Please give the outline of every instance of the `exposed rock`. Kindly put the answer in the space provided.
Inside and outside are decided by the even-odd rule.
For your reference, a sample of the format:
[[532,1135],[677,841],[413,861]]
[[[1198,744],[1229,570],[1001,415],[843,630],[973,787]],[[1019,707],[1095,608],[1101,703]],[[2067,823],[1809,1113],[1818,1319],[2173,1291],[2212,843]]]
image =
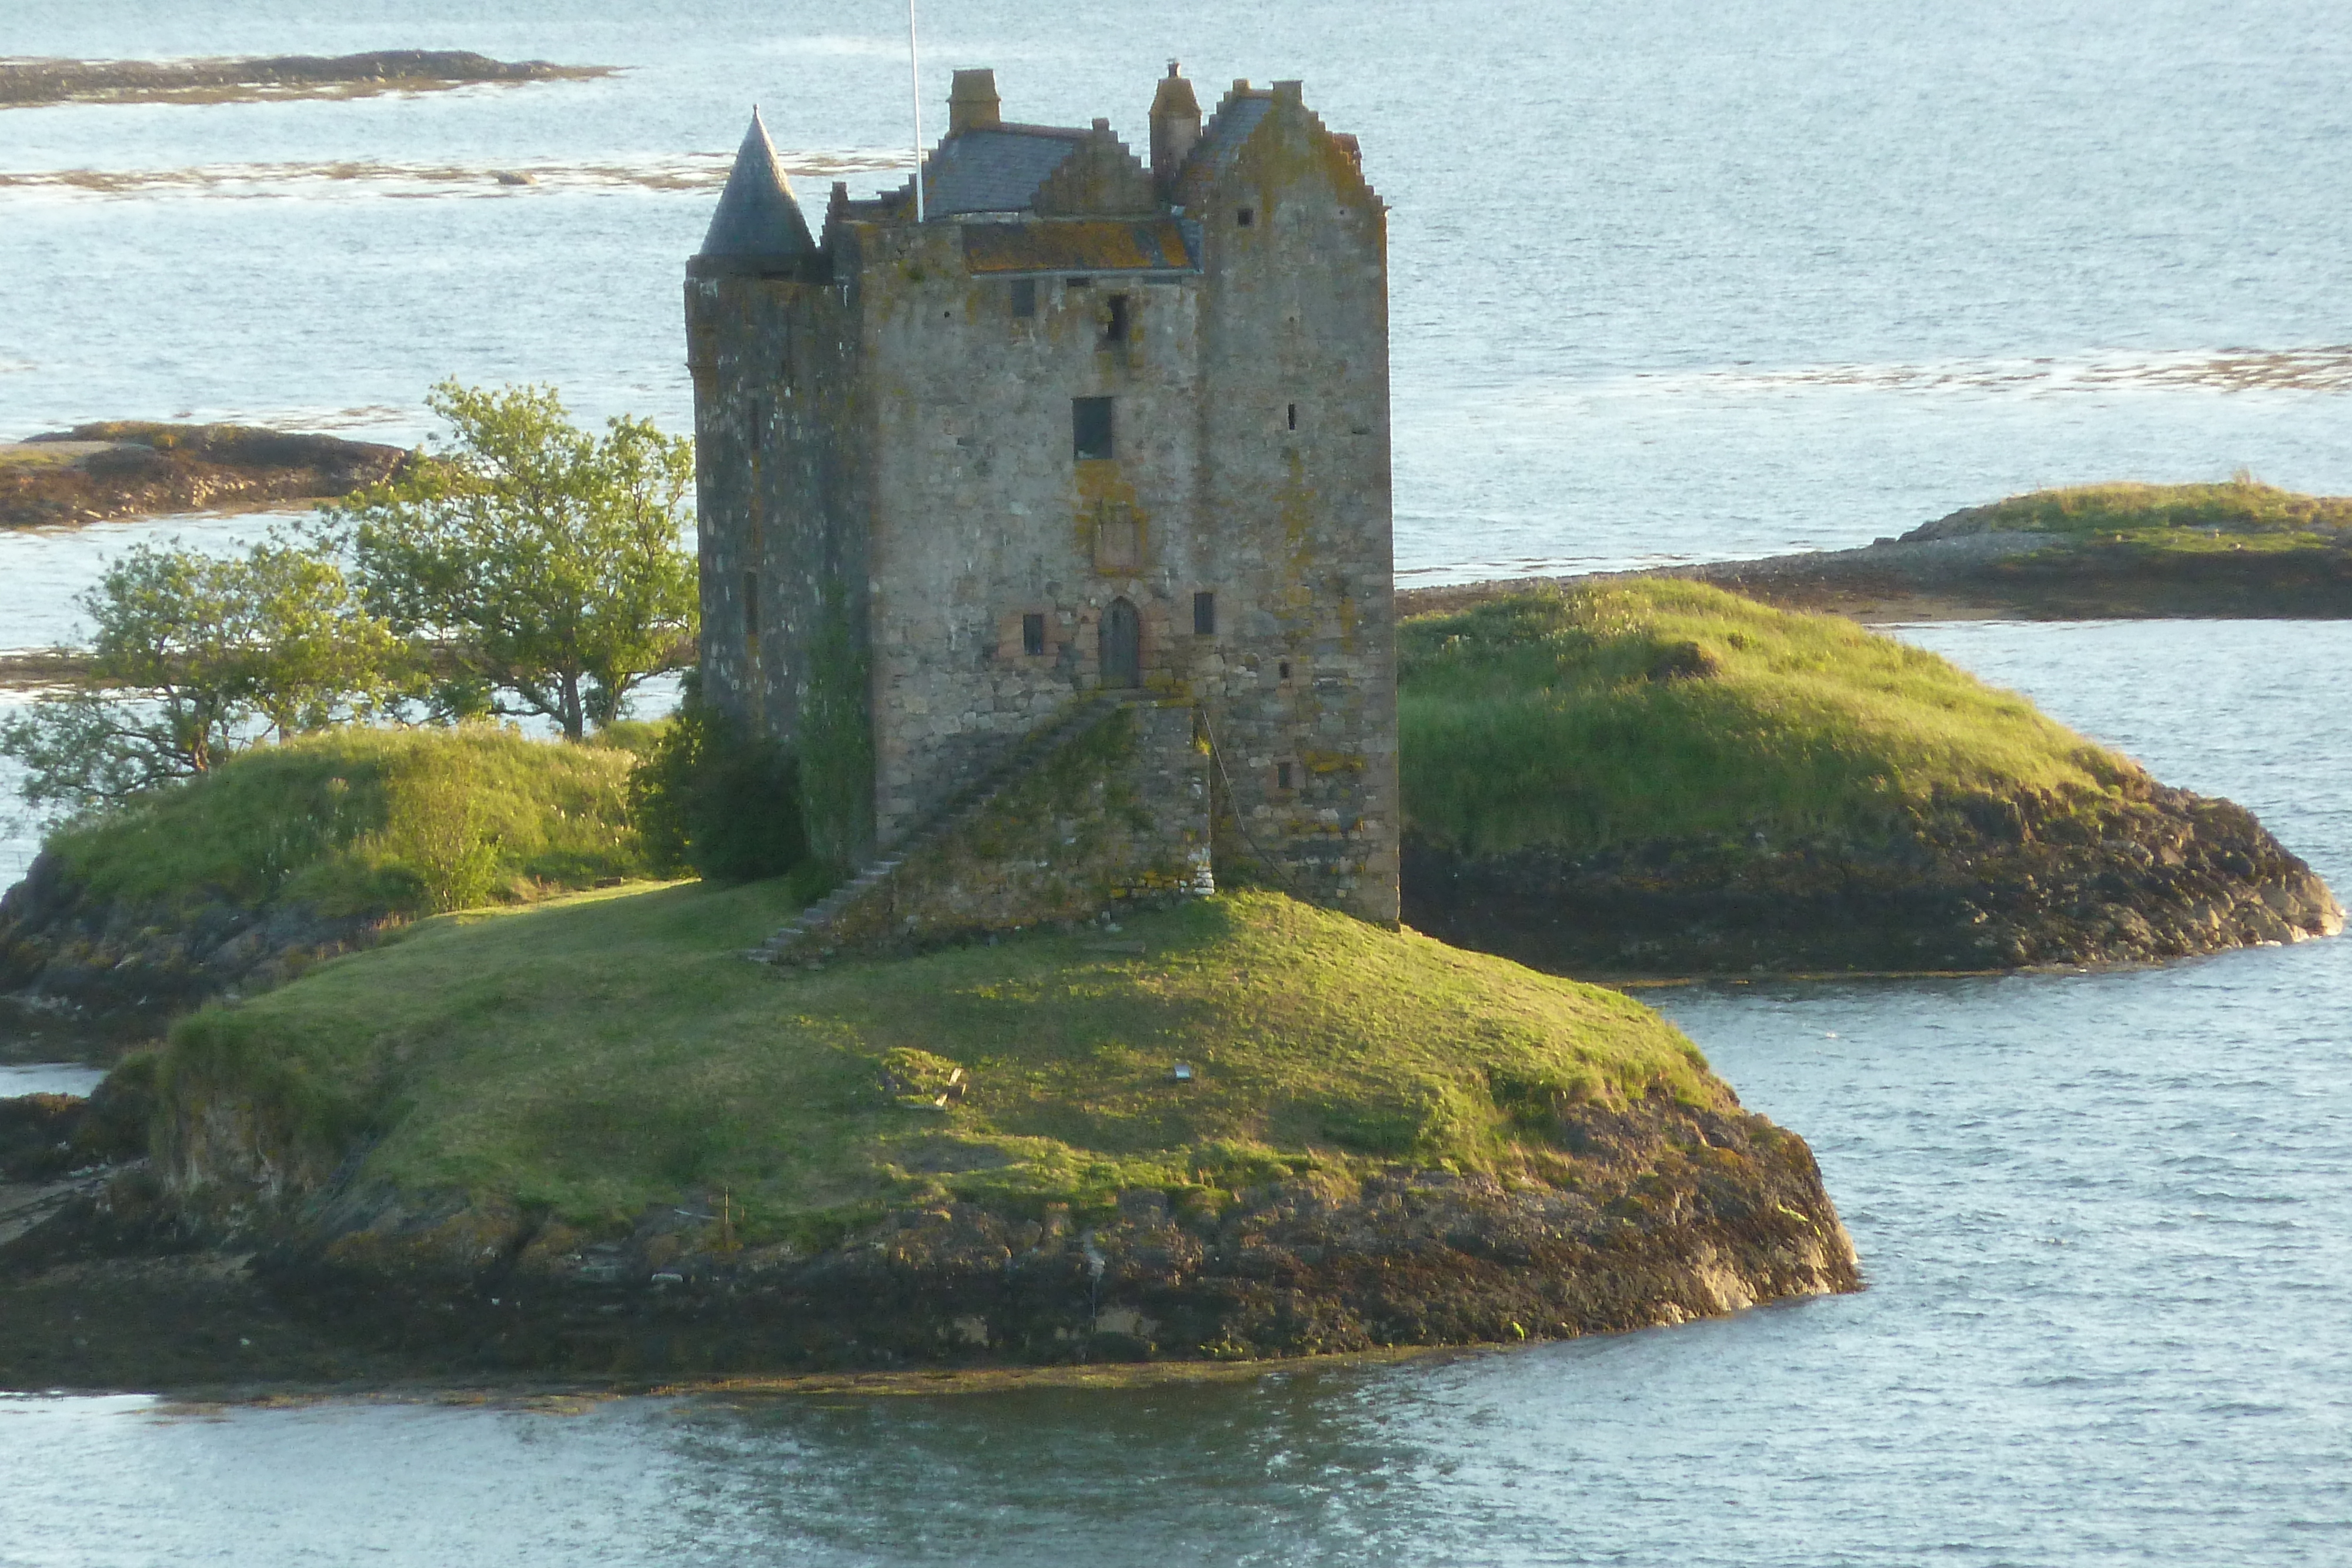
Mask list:
[[391,477],[411,461],[411,454],[395,446],[231,424],[194,425],[108,421],[37,435],[24,442],[0,444],[0,527],[74,525],[109,518],[338,497]]
[[127,1162],[144,1156],[152,1105],[152,1071],[131,1069],[110,1077],[89,1097],[44,1093],[0,1099],[0,1183],[42,1183],[58,1180],[75,1172]]
[[250,908],[217,895],[189,905],[123,904],[98,897],[69,875],[58,857],[45,852],[0,900],[0,1058],[24,1061],[62,1059],[107,1060],[161,1035],[171,1019],[218,996],[264,989],[288,979],[321,957],[370,944],[385,928],[382,915],[323,916],[299,904]]
[[1654,842],[1579,858],[1539,850],[1473,861],[1423,838],[1408,837],[1403,867],[1404,920],[1438,938],[1562,973],[1664,974],[1946,971],[2153,961],[2261,943],[2290,943],[2341,931],[2344,915],[2325,883],[2236,804],[2148,783],[2141,798],[2084,813],[2041,796],[1941,802],[1889,843]]
[[[1556,1179],[1514,1183],[1402,1166],[1363,1179],[1305,1176],[1209,1199],[1131,1191],[1101,1214],[1014,1214],[960,1203],[889,1214],[827,1241],[735,1243],[714,1194],[650,1209],[625,1231],[585,1232],[494,1198],[419,1197],[336,1185],[264,1188],[249,1158],[211,1165],[218,1148],[183,1142],[0,1250],[0,1386],[184,1386],[205,1360],[192,1341],[257,1340],[253,1322],[290,1349],[278,1360],[247,1343],[220,1353],[209,1381],[308,1375],[321,1363],[420,1376],[503,1372],[634,1379],[831,1368],[1251,1357],[1562,1337],[1717,1316],[1767,1301],[1860,1287],[1853,1250],[1802,1140],[1746,1113],[1696,1111],[1659,1094],[1628,1107],[1536,1110],[1561,1156]],[[140,1293],[157,1324],[100,1358],[74,1342],[77,1305],[100,1287]]]
[[98,61],[43,58],[0,60],[0,108],[73,101],[232,101],[262,98],[353,96],[488,82],[510,82],[590,78],[611,74],[612,68],[559,66],[545,61],[503,62],[467,51],[388,50],[331,57],[306,56],[166,61]]

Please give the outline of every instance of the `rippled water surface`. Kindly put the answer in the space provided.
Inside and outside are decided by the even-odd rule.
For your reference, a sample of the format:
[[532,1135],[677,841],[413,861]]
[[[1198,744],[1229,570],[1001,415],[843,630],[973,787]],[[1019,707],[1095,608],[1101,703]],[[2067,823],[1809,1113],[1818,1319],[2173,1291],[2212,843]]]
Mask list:
[[[2142,971],[1901,984],[1696,988],[1651,993],[1755,1106],[1809,1137],[1864,1255],[1870,1291],[1668,1331],[1383,1368],[1306,1368],[1237,1385],[932,1398],[618,1401],[570,1410],[381,1405],[186,1412],[139,1399],[0,1399],[0,1564],[399,1563],[2043,1564],[2352,1561],[2352,945],[2325,941]],[[933,62],[996,65],[1012,116],[1139,127],[1147,81],[1175,54],[1202,79],[1300,75],[1392,204],[1400,565],[1410,579],[1851,544],[2037,482],[2259,473],[2299,488],[2352,490],[2352,204],[2342,201],[2352,28],[2329,3],[1801,5],[1435,5],[927,7]],[[333,103],[0,110],[0,436],[101,416],[268,416],[414,437],[432,380],[551,379],[592,414],[630,408],[686,426],[677,273],[708,214],[711,166],[758,98],[813,202],[835,173],[870,189],[900,136],[897,7],[378,5],[126,4],[10,11],[0,49],[96,57],[448,47],[632,67],[612,81]],[[2338,695],[2352,626],[2184,624],[1927,627],[1905,632],[2187,786],[2242,800],[2340,888],[2352,887],[2352,707]],[[72,635],[66,599],[124,541],[173,528],[230,542],[252,518],[0,538],[0,649]]]

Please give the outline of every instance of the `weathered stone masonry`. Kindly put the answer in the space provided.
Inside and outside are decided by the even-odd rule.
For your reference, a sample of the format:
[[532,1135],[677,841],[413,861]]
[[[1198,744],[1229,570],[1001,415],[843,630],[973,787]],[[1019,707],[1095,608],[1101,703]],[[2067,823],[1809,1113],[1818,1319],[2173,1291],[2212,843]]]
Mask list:
[[[1360,174],[1354,141],[1326,130],[1293,83],[1233,88],[1204,124],[1188,82],[1171,69],[1153,101],[1149,169],[1108,131],[1005,123],[989,71],[957,72],[948,134],[924,163],[922,222],[908,188],[859,204],[836,186],[821,236],[811,235],[756,119],[686,288],[700,463],[704,684],[712,702],[799,752],[813,843],[845,865],[891,851],[928,827],[1026,734],[1087,694],[1130,688],[1191,717],[1136,727],[1139,745],[1213,740],[1215,862],[1385,923],[1397,917],[1397,838],[1384,209]],[[1194,763],[1171,754],[1138,776],[1189,777]]]

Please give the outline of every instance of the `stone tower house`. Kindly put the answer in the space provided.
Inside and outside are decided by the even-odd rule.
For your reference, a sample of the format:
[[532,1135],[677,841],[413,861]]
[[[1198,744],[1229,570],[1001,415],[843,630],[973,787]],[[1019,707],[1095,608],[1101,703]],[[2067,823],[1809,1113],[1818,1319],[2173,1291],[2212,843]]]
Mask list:
[[1148,168],[1109,130],[1007,122],[990,70],[956,72],[947,134],[922,165],[923,218],[908,187],[864,203],[835,185],[821,235],[812,235],[755,115],[684,292],[698,437],[703,691],[723,711],[796,748],[812,844],[845,866],[906,844],[1033,732],[1085,702],[1120,693],[1152,716],[1146,740],[1210,758],[1203,824],[1220,873],[1254,867],[1266,883],[1383,923],[1396,920],[1398,834],[1384,206],[1362,176],[1355,140],[1327,130],[1292,82],[1234,85],[1207,119],[1173,65],[1152,99]]

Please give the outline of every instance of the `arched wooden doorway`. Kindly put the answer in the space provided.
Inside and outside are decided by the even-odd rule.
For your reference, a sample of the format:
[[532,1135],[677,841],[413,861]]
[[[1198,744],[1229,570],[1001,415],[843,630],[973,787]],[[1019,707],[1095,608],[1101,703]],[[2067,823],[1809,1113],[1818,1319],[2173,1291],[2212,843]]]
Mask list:
[[1108,688],[1129,688],[1140,685],[1140,623],[1139,612],[1130,601],[1122,597],[1114,599],[1103,613],[1099,632],[1099,665],[1101,685]]

